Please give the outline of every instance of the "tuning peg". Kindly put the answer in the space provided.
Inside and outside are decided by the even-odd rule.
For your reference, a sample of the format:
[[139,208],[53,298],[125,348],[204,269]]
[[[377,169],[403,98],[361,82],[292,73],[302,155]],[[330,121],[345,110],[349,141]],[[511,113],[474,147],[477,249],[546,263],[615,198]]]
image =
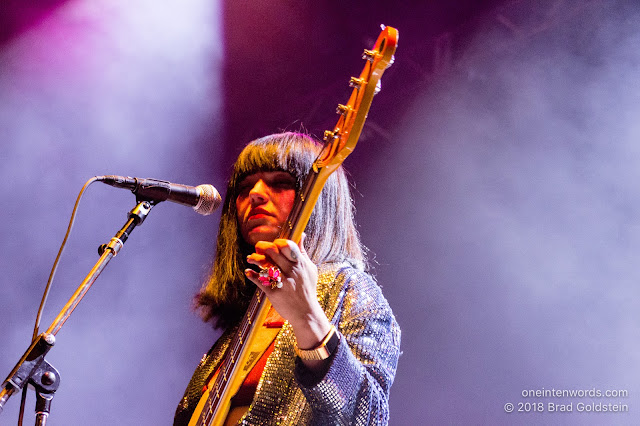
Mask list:
[[348,112],[352,110],[352,107],[340,104],[337,106],[336,113],[340,115],[344,115]]
[[363,54],[361,58],[367,60],[372,63],[376,56],[376,52],[368,49],[365,49]]
[[331,139],[335,139],[336,137],[335,133],[331,131],[327,130],[325,130],[323,140],[328,141]]
[[351,78],[349,84],[350,87],[356,87],[360,88],[365,82],[365,80],[360,78],[352,77]]

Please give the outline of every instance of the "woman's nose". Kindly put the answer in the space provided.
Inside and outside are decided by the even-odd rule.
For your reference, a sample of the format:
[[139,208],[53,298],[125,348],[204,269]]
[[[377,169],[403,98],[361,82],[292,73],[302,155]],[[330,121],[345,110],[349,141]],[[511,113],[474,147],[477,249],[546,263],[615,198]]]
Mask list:
[[254,185],[250,191],[249,195],[252,203],[260,203],[266,201],[268,198],[269,190],[268,192],[268,187],[263,180],[258,180]]

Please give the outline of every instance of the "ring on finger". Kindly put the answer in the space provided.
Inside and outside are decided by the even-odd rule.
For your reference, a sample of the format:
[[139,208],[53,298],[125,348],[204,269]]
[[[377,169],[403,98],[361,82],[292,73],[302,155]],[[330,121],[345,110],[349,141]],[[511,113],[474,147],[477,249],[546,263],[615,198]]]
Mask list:
[[258,278],[260,282],[263,286],[267,286],[271,288],[271,289],[282,288],[283,284],[281,278],[282,271],[276,266],[271,266],[267,268],[261,268]]

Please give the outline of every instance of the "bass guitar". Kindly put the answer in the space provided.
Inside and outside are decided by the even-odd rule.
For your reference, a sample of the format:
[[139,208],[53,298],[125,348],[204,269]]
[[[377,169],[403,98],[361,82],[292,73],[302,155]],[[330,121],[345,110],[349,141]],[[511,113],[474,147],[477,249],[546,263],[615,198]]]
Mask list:
[[[333,130],[325,130],[324,139],[325,143],[296,199],[280,237],[299,243],[317,200],[327,179],[343,162],[354,149],[359,138],[373,98],[380,88],[380,79],[383,73],[392,63],[398,40],[398,32],[395,28],[382,26],[382,31],[371,50],[365,50],[363,56],[366,61],[364,68],[359,77],[350,78],[350,85],[353,89],[347,103],[338,105],[337,111],[339,118]],[[250,348],[267,316],[270,304],[261,290],[257,289],[230,345],[218,371],[207,387],[190,420],[189,426],[218,426],[224,424],[230,409],[231,399],[237,392],[246,376],[241,367],[249,361]]]

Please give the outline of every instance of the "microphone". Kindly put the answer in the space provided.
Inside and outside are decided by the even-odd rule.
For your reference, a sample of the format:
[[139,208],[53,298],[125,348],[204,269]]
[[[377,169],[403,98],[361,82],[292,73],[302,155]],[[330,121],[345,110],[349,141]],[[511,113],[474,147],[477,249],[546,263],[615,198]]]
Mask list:
[[167,181],[112,175],[97,176],[97,180],[114,187],[129,189],[136,195],[138,199],[159,202],[167,200],[192,207],[199,214],[208,215],[218,208],[221,203],[221,197],[217,190],[211,185],[200,185],[196,187],[171,183]]

